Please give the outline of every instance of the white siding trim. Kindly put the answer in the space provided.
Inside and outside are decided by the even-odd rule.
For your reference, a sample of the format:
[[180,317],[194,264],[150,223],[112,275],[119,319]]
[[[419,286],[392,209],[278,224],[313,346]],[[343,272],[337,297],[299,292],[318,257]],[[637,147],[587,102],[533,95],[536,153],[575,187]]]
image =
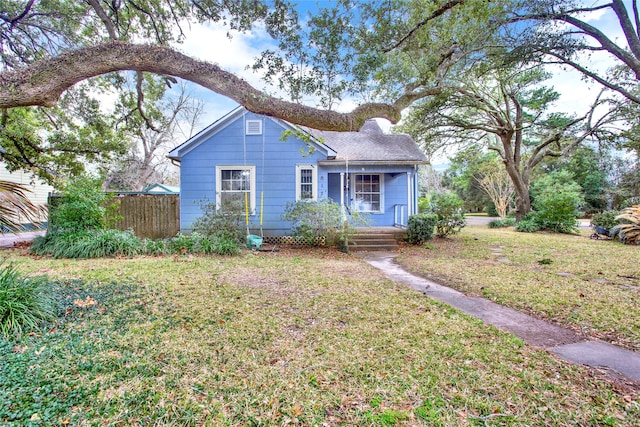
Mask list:
[[318,169],[316,165],[310,164],[296,164],[296,176],[295,180],[296,190],[296,201],[301,200],[301,170],[312,170],[312,195],[311,199],[304,199],[309,200],[317,201],[318,197]]
[[221,195],[222,191],[221,184],[221,172],[224,170],[248,170],[250,174],[249,210],[251,215],[255,214],[256,202],[256,165],[216,165],[216,207],[218,210],[221,205]]
[[[360,172],[356,173],[352,173],[351,178],[350,193],[351,193],[350,197],[352,197],[354,210],[360,212],[373,213],[371,214],[384,213],[385,211],[385,196],[384,173],[379,173]],[[358,209],[356,198],[356,175],[375,175],[379,176],[380,188],[380,206],[379,210],[362,210]]]

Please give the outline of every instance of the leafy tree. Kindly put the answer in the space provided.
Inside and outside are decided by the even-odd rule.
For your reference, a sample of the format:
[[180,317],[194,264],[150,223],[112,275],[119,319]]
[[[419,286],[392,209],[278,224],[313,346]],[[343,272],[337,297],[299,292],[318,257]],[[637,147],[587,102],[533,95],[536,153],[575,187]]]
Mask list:
[[561,170],[567,170],[572,176],[574,181],[581,187],[585,202],[583,207],[586,213],[598,212],[606,209],[608,202],[608,195],[610,188],[607,178],[608,173],[611,168],[608,163],[612,160],[610,156],[602,147],[599,153],[589,146],[578,147],[563,158],[555,158],[549,163],[542,166],[547,172]]
[[534,199],[535,214],[533,218],[539,228],[564,233],[573,233],[577,231],[577,224],[576,220],[579,207],[583,205],[584,201],[581,188],[573,179],[572,175],[567,171],[555,171],[543,177],[535,182],[532,186],[532,192]]
[[468,147],[464,147],[449,159],[451,164],[445,174],[451,181],[449,188],[453,189],[464,200],[464,209],[468,212],[477,212],[481,211],[491,202],[488,198],[486,194],[481,188],[476,178],[480,178],[479,171],[480,167],[487,159],[487,152],[483,153],[482,148],[475,144]]
[[[519,61],[524,57],[541,59],[545,62],[568,65],[584,75],[611,90],[619,93],[635,104],[640,104],[640,97],[637,87],[640,76],[640,13],[637,1],[611,0],[604,3],[595,3],[591,6],[574,0],[539,0],[523,2],[504,16],[505,34],[504,42],[511,46],[511,57]],[[592,56],[600,54],[617,65],[611,70],[599,70],[593,65]],[[593,16],[609,16],[608,28],[597,26]]]
[[474,177],[479,185],[491,200],[499,217],[505,219],[508,210],[512,203],[514,194],[513,184],[504,167],[496,156],[495,158],[485,163],[480,167],[479,171],[481,175]]
[[[463,69],[474,63],[473,52],[478,52],[478,43],[493,36],[498,29],[491,17],[503,13],[507,0],[488,2],[481,0],[424,2],[416,0],[377,0],[362,2],[343,0],[302,20],[293,6],[282,0],[272,2],[264,0],[231,1],[145,0],[111,2],[96,0],[77,2],[61,0],[56,2],[4,0],[0,17],[0,40],[5,47],[0,56],[4,66],[0,79],[0,108],[40,105],[53,106],[64,91],[81,81],[104,74],[127,70],[153,73],[187,79],[235,100],[252,111],[282,118],[292,122],[320,129],[343,130],[359,129],[368,117],[385,117],[394,122],[399,121],[401,111],[416,100],[440,92],[438,82],[455,69]],[[296,102],[288,102],[252,87],[245,81],[215,65],[186,56],[172,46],[186,37],[181,27],[193,22],[225,22],[231,30],[246,31],[257,25],[263,26],[278,46],[273,55],[266,54],[256,67],[267,69],[267,77],[281,76]],[[348,114],[328,110],[349,93],[357,93],[368,100]],[[324,109],[309,108],[298,103],[308,94],[314,95]]]
[[577,118],[549,112],[549,107],[558,97],[558,93],[540,84],[550,76],[541,70],[520,67],[473,74],[469,74],[445,95],[431,98],[416,104],[402,128],[423,145],[429,153],[450,145],[463,146],[482,142],[486,148],[497,153],[503,162],[507,172],[513,183],[516,195],[516,216],[519,221],[530,211],[531,203],[529,192],[532,171],[547,156],[564,156],[589,137],[604,132],[604,126],[610,119],[609,114],[605,114],[595,121],[593,114],[599,102],[595,103],[587,114]]
[[78,177],[66,183],[63,188],[61,196],[50,209],[50,215],[51,223],[48,233],[52,232],[75,233],[91,230],[100,230],[105,228],[107,224],[107,208],[105,204],[110,197],[100,189],[100,179],[88,177]]
[[97,100],[88,94],[86,85],[68,91],[54,108],[28,107],[5,109],[0,112],[0,157],[10,171],[22,169],[34,172],[41,178],[52,183],[55,178],[81,174],[88,163],[99,164],[125,152],[126,140],[114,133],[115,121],[114,116],[103,113]]

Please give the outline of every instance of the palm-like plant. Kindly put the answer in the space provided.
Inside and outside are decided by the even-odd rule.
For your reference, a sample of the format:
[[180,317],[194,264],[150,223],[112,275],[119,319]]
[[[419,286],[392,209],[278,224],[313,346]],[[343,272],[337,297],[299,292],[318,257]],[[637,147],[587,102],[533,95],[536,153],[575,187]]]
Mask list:
[[2,230],[18,231],[24,229],[23,222],[34,223],[39,223],[46,212],[46,207],[37,205],[30,201],[27,195],[30,191],[27,187],[21,184],[0,180],[0,226]]
[[618,236],[619,240],[626,244],[640,244],[640,205],[635,205],[623,210],[621,214],[615,217],[615,219],[622,222],[614,227],[613,228],[611,233]]

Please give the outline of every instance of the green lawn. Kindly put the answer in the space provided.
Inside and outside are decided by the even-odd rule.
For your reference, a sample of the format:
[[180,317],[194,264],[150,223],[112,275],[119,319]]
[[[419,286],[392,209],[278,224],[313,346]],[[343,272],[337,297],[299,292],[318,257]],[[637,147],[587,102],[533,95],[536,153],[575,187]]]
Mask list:
[[462,234],[446,239],[433,239],[424,247],[407,247],[397,260],[407,268],[472,295],[481,295],[500,303],[567,326],[591,336],[620,345],[632,350],[640,351],[640,247],[624,245],[610,240],[590,240],[587,229],[579,236],[548,233],[519,233],[509,229],[490,229],[478,225],[464,228]]
[[[182,257],[88,260],[32,259],[7,250],[1,254],[20,263],[23,270],[56,278],[60,312],[58,321],[19,341],[0,342],[0,425],[218,426],[255,425],[341,425],[510,426],[640,425],[640,403],[633,389],[607,381],[595,371],[561,362],[547,353],[525,345],[519,340],[384,278],[381,273],[358,258],[332,251],[300,250],[224,257]],[[452,241],[468,252],[482,251],[464,238]],[[504,253],[520,263],[514,252]]]

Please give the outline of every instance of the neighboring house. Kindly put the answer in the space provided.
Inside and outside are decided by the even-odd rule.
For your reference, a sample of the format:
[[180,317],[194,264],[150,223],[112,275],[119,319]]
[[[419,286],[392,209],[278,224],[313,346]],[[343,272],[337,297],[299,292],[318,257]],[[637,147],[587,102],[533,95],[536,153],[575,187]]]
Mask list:
[[[48,202],[48,197],[49,193],[54,192],[54,187],[36,177],[34,174],[20,170],[10,172],[4,164],[0,164],[0,180],[21,184],[29,190],[26,194],[29,200],[36,205],[42,206],[46,206]],[[36,227],[46,226],[47,218],[47,214],[45,212],[40,219],[43,222]],[[26,218],[18,218],[18,221],[24,224],[28,228],[32,225]]]
[[154,183],[149,185],[142,190],[141,193],[150,194],[180,194],[180,187],[176,186],[172,186],[158,183]]
[[[327,132],[298,127],[282,120],[254,114],[239,106],[169,153],[169,158],[180,163],[181,201],[180,207],[181,231],[190,231],[195,219],[202,215],[200,205],[202,201],[214,202],[219,207],[231,200],[245,200],[245,192],[248,196],[251,230],[258,230],[261,213],[263,218],[263,231],[265,236],[290,235],[290,223],[281,219],[287,202],[298,200],[316,200],[328,198],[346,207],[347,212],[359,211],[368,213],[371,226],[406,225],[408,215],[417,212],[418,187],[418,165],[427,163],[427,159],[408,135],[385,135],[374,120],[368,121],[359,132]],[[290,131],[285,139],[285,131]]]

